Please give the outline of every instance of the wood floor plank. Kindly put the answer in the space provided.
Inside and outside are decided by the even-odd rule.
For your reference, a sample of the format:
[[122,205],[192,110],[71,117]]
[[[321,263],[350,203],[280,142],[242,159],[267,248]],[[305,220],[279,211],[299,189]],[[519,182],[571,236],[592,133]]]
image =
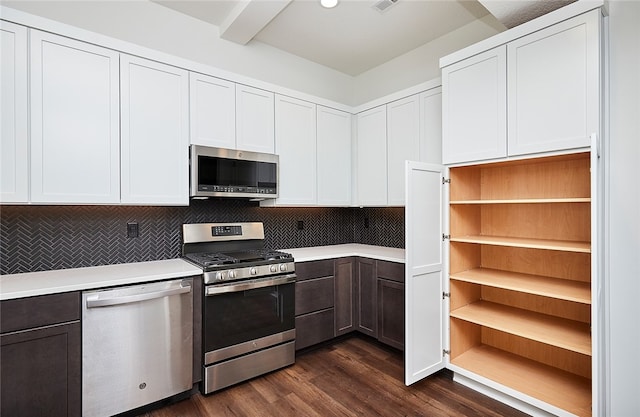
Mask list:
[[197,394],[186,400],[143,414],[146,417],[330,417],[393,417],[397,416],[454,417],[458,416],[485,417],[522,417],[527,415],[453,381],[449,371],[442,371],[409,387],[404,385],[403,353],[387,347],[368,337],[353,336],[299,354],[294,365],[208,395]]

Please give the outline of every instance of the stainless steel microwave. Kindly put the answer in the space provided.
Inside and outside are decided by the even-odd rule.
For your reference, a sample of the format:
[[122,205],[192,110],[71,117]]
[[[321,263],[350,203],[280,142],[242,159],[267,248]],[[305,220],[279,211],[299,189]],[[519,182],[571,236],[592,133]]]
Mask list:
[[278,168],[279,156],[272,154],[218,148],[196,145],[190,145],[190,196],[194,198],[221,197],[249,198],[259,200],[263,199],[276,198],[278,194]]

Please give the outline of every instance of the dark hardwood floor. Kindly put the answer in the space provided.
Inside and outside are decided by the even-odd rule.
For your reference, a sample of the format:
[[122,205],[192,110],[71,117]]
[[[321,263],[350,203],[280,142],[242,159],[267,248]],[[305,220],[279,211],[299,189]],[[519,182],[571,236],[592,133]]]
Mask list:
[[450,371],[442,371],[409,387],[403,384],[403,359],[401,353],[359,336],[355,336],[326,345],[298,356],[295,365],[206,396],[198,394],[180,402],[142,415],[146,417],[166,417],[275,416],[279,417],[294,416],[464,416],[527,416],[522,413],[452,381]]

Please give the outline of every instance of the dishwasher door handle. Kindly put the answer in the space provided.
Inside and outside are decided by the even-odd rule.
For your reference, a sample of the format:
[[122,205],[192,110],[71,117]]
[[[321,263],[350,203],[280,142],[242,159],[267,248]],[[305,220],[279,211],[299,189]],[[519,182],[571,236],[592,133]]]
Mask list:
[[191,292],[191,285],[188,283],[180,283],[179,286],[158,291],[156,290],[144,293],[103,298],[100,298],[100,294],[95,294],[88,297],[86,303],[88,308],[104,307],[132,303],[177,295]]

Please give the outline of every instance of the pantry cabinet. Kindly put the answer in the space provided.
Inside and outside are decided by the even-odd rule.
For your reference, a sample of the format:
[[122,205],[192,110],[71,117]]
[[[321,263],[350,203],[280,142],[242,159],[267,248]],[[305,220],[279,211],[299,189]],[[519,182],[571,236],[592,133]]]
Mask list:
[[189,77],[190,86],[189,93],[190,107],[189,111],[190,117],[190,144],[231,149],[236,149],[236,129],[235,118],[236,96],[235,83],[195,72],[190,72]]
[[505,157],[507,152],[506,136],[507,132],[506,119],[506,46],[503,45],[442,68],[442,90],[443,135],[442,162],[446,164]]
[[189,205],[188,186],[189,182],[188,173],[189,158],[188,154],[189,134],[188,114],[189,104],[189,79],[188,72],[178,68],[131,56],[121,55],[121,109],[122,125],[121,134],[122,204],[175,205]]
[[120,202],[119,127],[119,56],[117,52],[86,43],[35,30],[30,30],[30,165],[31,201],[35,203],[116,203]]
[[27,28],[0,20],[0,66],[0,88],[2,92],[0,122],[0,203],[27,203],[29,198],[28,133],[28,79]]
[[598,131],[600,108],[599,94],[601,66],[600,53],[601,11],[595,10],[507,43],[508,93],[508,155],[519,155],[552,150],[578,148],[590,145],[590,136]]
[[274,132],[274,93],[269,91],[264,90],[244,85],[236,84],[236,148],[240,150],[269,153],[275,153]]

